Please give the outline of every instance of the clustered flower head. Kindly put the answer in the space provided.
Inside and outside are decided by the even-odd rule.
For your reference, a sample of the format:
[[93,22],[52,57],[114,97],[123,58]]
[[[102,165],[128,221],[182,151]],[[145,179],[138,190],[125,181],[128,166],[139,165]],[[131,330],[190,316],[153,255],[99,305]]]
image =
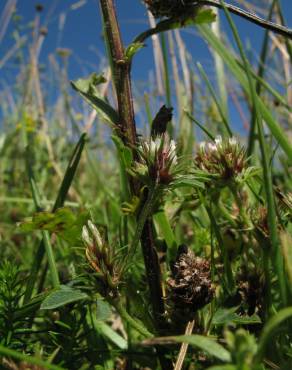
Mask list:
[[189,0],[144,0],[144,2],[148,8],[155,18],[160,18],[164,17],[171,18],[176,18],[182,15],[187,14],[188,14],[191,8],[194,4],[198,2],[199,1]]
[[214,142],[210,143],[202,142],[195,158],[195,164],[196,168],[213,177],[221,181],[222,185],[231,180],[237,180],[240,178],[244,177],[247,167],[247,158],[245,149],[241,147],[235,138],[230,138],[227,140],[222,140],[221,136],[217,136]]
[[82,233],[82,238],[86,248],[85,254],[88,261],[93,269],[101,278],[107,287],[111,288],[116,288],[119,282],[119,275],[117,267],[116,255],[112,247],[108,245],[108,244],[101,235],[96,226],[89,220],[87,225],[83,226]]
[[141,141],[139,148],[138,147],[139,162],[136,162],[132,172],[136,175],[147,185],[153,185],[157,184],[164,185],[169,185],[174,180],[177,168],[177,164],[176,145],[174,140],[170,140],[167,134],[163,134],[160,136]]
[[179,254],[172,270],[173,270],[172,277],[167,281],[168,285],[168,302],[172,308],[173,314],[178,321],[182,320],[185,322],[193,320],[196,311],[204,306],[212,300],[214,293],[214,288],[211,282],[210,262],[203,258],[195,256],[193,252],[185,246],[180,246],[184,248]]

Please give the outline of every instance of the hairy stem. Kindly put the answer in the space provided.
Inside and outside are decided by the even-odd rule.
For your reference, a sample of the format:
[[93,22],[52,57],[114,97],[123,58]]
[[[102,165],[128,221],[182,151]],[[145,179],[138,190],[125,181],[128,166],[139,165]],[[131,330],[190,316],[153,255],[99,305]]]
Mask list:
[[113,0],[100,0],[103,17],[106,36],[108,43],[114,81],[118,104],[119,121],[117,124],[120,130],[120,135],[124,143],[134,147],[136,142],[136,130],[132,96],[130,74],[131,66],[125,56],[125,52],[122,41],[114,4]]

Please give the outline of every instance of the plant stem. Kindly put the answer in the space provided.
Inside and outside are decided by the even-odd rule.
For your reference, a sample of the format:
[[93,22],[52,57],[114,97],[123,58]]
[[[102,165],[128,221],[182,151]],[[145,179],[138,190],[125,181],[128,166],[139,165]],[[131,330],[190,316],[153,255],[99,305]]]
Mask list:
[[119,121],[117,124],[120,130],[119,134],[125,144],[130,144],[131,147],[134,147],[136,142],[136,129],[134,115],[133,103],[130,76],[130,71],[131,67],[130,63],[125,57],[125,51],[123,46],[115,9],[114,2],[113,0],[100,0],[104,23],[105,31],[108,43],[111,62],[113,70],[113,75],[117,98],[118,103]]
[[161,274],[158,256],[155,247],[153,232],[153,223],[152,219],[148,219],[145,223],[142,233],[141,242],[146,272],[150,294],[150,298],[153,310],[153,315],[155,322],[156,329],[160,335],[165,329],[166,325],[164,318],[165,311],[164,306],[163,295],[161,283]]
[[133,328],[141,334],[147,338],[152,338],[153,336],[146,328],[131,316],[129,314],[122,303],[121,303],[119,299],[114,300],[110,301],[113,306],[115,307],[122,319],[126,322]]

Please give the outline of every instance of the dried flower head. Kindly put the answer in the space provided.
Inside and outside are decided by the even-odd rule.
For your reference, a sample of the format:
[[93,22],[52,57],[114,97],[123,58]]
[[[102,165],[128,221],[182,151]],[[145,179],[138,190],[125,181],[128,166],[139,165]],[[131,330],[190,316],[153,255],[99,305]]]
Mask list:
[[82,234],[82,238],[84,243],[86,247],[86,257],[91,266],[97,273],[101,278],[107,287],[111,288],[116,288],[119,282],[119,275],[117,267],[116,255],[114,250],[105,240],[101,235],[96,226],[89,220],[87,225],[83,226]]
[[172,310],[171,316],[176,320],[176,318],[185,322],[192,320],[196,311],[204,306],[212,300],[214,291],[211,281],[210,263],[205,259],[200,257],[196,257],[193,252],[184,246],[181,246],[177,259],[174,265],[172,277],[168,281],[168,301]]
[[255,167],[248,167],[246,153],[245,149],[241,146],[239,144],[235,138],[230,138],[227,140],[222,140],[221,136],[217,136],[214,142],[210,143],[202,142],[195,158],[195,164],[196,168],[202,171],[215,180],[217,180],[216,185],[220,185],[224,186],[231,181],[242,181],[246,176],[254,173]]
[[176,18],[186,14],[190,14],[190,11],[198,1],[190,0],[144,0],[144,2],[148,8],[155,18],[160,18],[164,17],[171,18]]
[[177,164],[176,145],[174,140],[170,140],[166,133],[162,135],[158,136],[154,139],[152,138],[142,141],[138,149],[139,158],[139,162],[136,162],[132,172],[140,178],[142,182],[148,185],[158,184],[165,185],[169,185],[175,178]]

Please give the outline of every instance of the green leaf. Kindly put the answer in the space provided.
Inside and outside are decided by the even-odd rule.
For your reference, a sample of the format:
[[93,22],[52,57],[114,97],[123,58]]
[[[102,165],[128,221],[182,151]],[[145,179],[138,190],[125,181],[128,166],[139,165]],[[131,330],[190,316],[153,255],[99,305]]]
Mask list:
[[95,94],[96,92],[96,87],[100,84],[104,83],[107,81],[103,75],[102,74],[98,75],[96,73],[92,73],[88,78],[78,79],[74,82],[73,82],[75,86],[80,92],[88,94]]
[[233,307],[230,309],[221,308],[217,310],[213,317],[212,322],[213,325],[224,325],[228,324],[233,323],[241,325],[248,325],[261,323],[261,320],[258,315],[255,314],[251,316],[241,316],[235,313],[237,309],[237,307]]
[[64,305],[86,299],[88,298],[87,294],[86,294],[79,290],[74,288],[63,285],[62,284],[59,290],[56,290],[52,292],[52,293],[47,296],[41,305],[40,309],[53,309],[64,306]]
[[112,140],[113,140],[120,155],[122,157],[123,163],[126,169],[127,169],[131,168],[133,160],[133,156],[132,151],[129,147],[125,146],[121,139],[118,137],[114,135],[112,135]]
[[97,321],[93,316],[93,322],[95,330],[102,334],[109,339],[119,348],[123,350],[127,349],[128,345],[126,340],[113,330],[110,326],[105,323],[101,321]]
[[120,172],[121,184],[123,200],[129,200],[130,198],[130,192],[129,188],[128,181],[127,169],[130,169],[132,164],[133,160],[132,150],[130,148],[126,147],[122,141],[118,136],[114,135],[112,135],[112,139],[117,149],[118,154],[118,158],[120,166]]
[[82,245],[82,241],[81,236],[82,232],[82,228],[86,223],[90,217],[89,212],[85,211],[78,213],[77,215],[73,213],[73,211],[66,207],[62,207],[64,208],[60,208],[55,212],[40,212],[36,213],[33,217],[26,220],[19,225],[22,231],[46,230],[52,233],[56,233],[60,237],[72,245]]
[[212,9],[200,8],[196,15],[194,22],[196,24],[212,23],[213,22],[216,20],[216,14]]
[[115,109],[108,104],[105,100],[100,97],[97,88],[99,84],[106,82],[106,79],[102,75],[98,75],[94,73],[87,78],[83,79],[79,79],[75,81],[71,81],[72,87],[88,102],[98,111],[101,110],[110,120],[115,125],[119,120],[118,114]]
[[[63,367],[55,365],[52,364],[47,361],[42,360],[39,358],[31,355],[27,355],[9,348],[7,348],[2,345],[0,345],[0,352],[1,358],[4,356],[9,358],[13,358],[27,363],[27,364],[38,365],[35,367],[50,370],[65,370]],[[25,368],[29,368],[26,364]]]
[[101,298],[98,298],[96,302],[96,319],[99,321],[105,321],[109,319],[112,313],[111,308],[111,307],[108,302],[107,302]]
[[237,370],[238,368],[234,365],[217,365],[219,366],[215,365],[217,366],[213,366],[207,369],[208,370]]
[[189,16],[182,20],[170,19],[163,20],[157,24],[155,28],[148,29],[137,36],[133,42],[134,43],[142,43],[150,36],[174,29],[186,27],[190,25],[200,25],[213,22],[216,18],[216,14],[210,9],[204,9],[200,8],[194,12],[189,14]]
[[183,342],[199,348],[202,350],[224,362],[229,362],[231,361],[231,357],[229,352],[222,346],[215,341],[215,340],[205,336],[199,335],[181,335],[183,336],[170,337],[174,340],[181,343]]
[[167,216],[164,210],[160,210],[160,211],[154,214],[154,219],[155,223],[159,228],[166,242],[168,248],[167,249],[168,261],[176,260],[175,259],[177,251],[177,246],[176,239]]
[[126,58],[128,62],[131,61],[131,60],[136,53],[144,46],[144,44],[139,42],[132,42],[127,48],[125,54]]
[[[292,317],[292,307],[288,307],[281,310],[275,315],[270,319],[264,327],[261,335],[258,348],[258,352],[256,356],[258,363],[261,361],[264,355],[267,344],[270,343],[274,332],[279,326],[281,323],[291,317]],[[290,329],[286,327],[286,331]]]

